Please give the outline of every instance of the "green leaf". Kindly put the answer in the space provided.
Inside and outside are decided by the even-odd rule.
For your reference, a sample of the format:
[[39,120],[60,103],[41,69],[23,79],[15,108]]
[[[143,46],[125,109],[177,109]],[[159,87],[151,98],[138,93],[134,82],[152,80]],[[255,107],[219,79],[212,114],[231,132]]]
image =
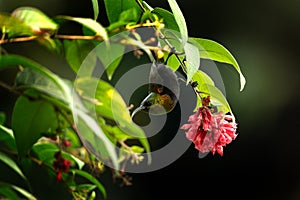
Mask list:
[[54,52],[58,54],[61,54],[62,48],[62,42],[61,44],[60,40],[56,39],[53,39],[49,36],[51,35],[46,34],[44,35],[42,36],[44,37],[39,37],[36,39],[39,43],[40,44],[44,46],[50,51]]
[[134,145],[130,147],[133,152],[136,153],[143,153],[144,152],[144,148],[143,148],[139,146]]
[[[123,45],[116,43],[112,43],[108,46],[109,45],[101,45],[97,46],[96,52],[99,59],[102,63],[106,70],[107,76],[110,81],[115,71],[119,65],[123,57],[123,56],[125,49],[125,45]],[[116,55],[121,55],[117,57],[116,56]]]
[[63,93],[53,81],[38,71],[34,70],[30,68],[25,68],[24,70],[19,72],[17,75],[16,80],[16,84],[18,88],[23,89],[29,89],[31,88],[39,91],[56,99],[59,101],[64,103],[68,105],[71,102],[66,102],[66,99],[64,99]]
[[16,191],[17,191],[28,199],[33,200],[37,200],[32,194],[22,188],[18,187],[19,186],[12,185],[11,187]]
[[[177,58],[175,56],[171,56],[168,58],[167,65],[169,67],[174,71],[176,71],[181,65]],[[179,57],[182,62],[183,62],[183,59],[181,55],[180,57]],[[165,60],[168,56],[169,55],[165,55]]]
[[[18,200],[20,199],[18,195],[16,193],[8,184],[3,183],[3,185],[0,181],[0,196],[1,200],[3,198],[5,200],[7,199],[8,200]],[[6,197],[4,198],[2,197]]]
[[70,169],[71,172],[72,170],[72,172],[85,178],[97,186],[97,187],[101,192],[105,200],[107,197],[106,191],[103,185],[94,177],[90,174],[84,171],[75,169]]
[[32,148],[32,153],[33,151],[35,155],[36,153],[37,158],[44,163],[47,163],[45,162],[49,161],[48,164],[52,163],[52,162],[55,158],[54,159],[54,154],[59,151],[59,149],[55,144],[51,143],[36,143]]
[[55,30],[59,27],[58,26],[55,22],[42,12],[39,10],[35,8],[29,7],[21,7],[19,8],[18,8],[12,12],[12,16],[13,16],[19,19],[24,22],[33,29],[36,30]]
[[159,18],[163,18],[163,23],[165,24],[165,28],[177,31],[179,32],[180,30],[175,19],[173,14],[170,12],[162,8],[154,8],[153,13],[155,13]]
[[119,168],[117,156],[114,145],[103,132],[96,120],[81,110],[74,107],[73,112],[74,114],[75,112],[75,121],[79,131],[78,135],[81,141],[87,150],[91,153],[99,160],[105,160],[110,159],[115,169],[118,170]]
[[46,132],[48,129],[53,128],[53,125],[56,120],[56,114],[54,109],[52,105],[45,101],[39,100],[33,100],[23,96],[20,96],[16,102],[14,108],[12,116],[12,128],[14,132],[17,148],[20,156],[25,156],[28,152],[33,144],[42,136],[42,133]]
[[27,36],[33,35],[33,32],[31,28],[26,24],[22,21],[17,18],[16,18],[5,13],[0,13],[0,24],[1,32],[7,33],[9,38],[12,37],[18,36],[22,36],[29,35]]
[[8,68],[9,67],[16,67],[20,65],[26,68],[29,68],[33,69],[37,71],[46,77],[54,83],[62,93],[62,97],[64,98],[66,102],[72,102],[73,98],[68,85],[64,82],[58,76],[39,64],[27,58],[21,56],[15,55],[9,54],[11,55],[6,55],[0,56],[0,69]]
[[4,149],[10,151],[14,153],[17,153],[16,143],[15,142],[12,130],[5,127],[1,125],[0,126],[0,149]]
[[96,34],[94,35],[100,36],[104,39],[102,40],[107,40],[108,38],[108,37],[107,33],[105,29],[101,24],[94,20],[89,18],[69,17],[71,16],[58,16],[57,19],[60,20],[67,20],[76,22],[88,28],[94,32]]
[[[99,80],[95,78],[90,78],[86,77],[84,78],[80,78],[76,80],[75,84],[75,88],[80,95],[95,102],[95,105],[91,105],[96,109],[97,114],[102,116],[113,120],[117,122],[121,130],[129,135],[139,139],[142,144],[148,153],[150,151],[150,147],[145,135],[142,129],[135,124],[133,122],[131,118],[126,104],[120,94],[108,83],[102,80]],[[150,155],[148,160],[151,160]]]
[[0,113],[0,125],[3,125],[5,123],[6,117],[5,113],[1,112]]
[[25,180],[27,180],[25,176],[21,170],[15,162],[14,160],[13,160],[5,154],[1,152],[0,153],[0,161],[1,161],[7,165],[18,174]]
[[176,1],[174,0],[168,0],[168,2],[172,11],[176,22],[178,26],[180,31],[183,44],[185,44],[188,38],[188,33],[186,24],[185,19]]
[[219,62],[230,64],[236,69],[239,74],[240,78],[240,91],[242,91],[246,83],[245,77],[244,77],[238,64],[234,57],[225,47],[218,43],[214,41],[206,39],[196,38],[189,38],[189,41],[193,44],[198,48],[200,54],[200,58],[206,59],[210,59]]
[[92,0],[93,9],[94,13],[94,20],[97,20],[99,13],[99,9],[98,0]]
[[113,31],[113,30],[121,27],[126,25],[130,23],[131,24],[136,24],[138,22],[139,18],[137,11],[135,8],[131,8],[131,9],[126,10],[121,13],[119,17],[119,20],[115,22],[110,24],[108,28],[107,26],[107,31]]
[[[51,143],[37,143],[32,147],[32,151],[37,155],[38,159],[44,163],[46,163],[49,165],[51,165],[54,159],[54,154],[60,150],[55,144]],[[80,170],[84,166],[84,162],[80,160],[71,154],[68,153],[63,151],[63,156],[67,159],[72,161],[77,164],[77,165]]]
[[141,13],[141,11],[138,5],[135,1],[136,0],[104,0],[106,11],[110,24],[119,21],[119,17],[122,12],[127,10],[130,9],[135,9],[138,17]]
[[204,86],[209,85],[213,86],[215,85],[213,80],[204,72],[201,70],[199,70],[194,74],[193,79],[195,82],[196,80],[198,84],[197,86],[200,90],[200,88],[203,89],[199,92],[209,93],[209,88],[208,88]]
[[86,192],[86,193],[90,192],[96,188],[96,186],[92,184],[80,184],[82,185],[78,185],[71,188],[74,188],[74,190]]
[[24,189],[17,186],[2,182],[0,182],[0,193],[11,200],[18,200],[20,199],[18,195],[12,190],[14,190],[21,194],[29,200],[36,200],[36,198],[30,193]]
[[184,50],[185,50],[186,60],[186,70],[187,80],[187,84],[189,83],[196,72],[197,72],[200,65],[200,58],[197,47],[189,43],[185,43]]
[[223,94],[218,88],[212,85],[207,84],[205,85],[201,85],[199,89],[200,89],[201,92],[205,88],[209,90],[209,94],[211,99],[211,103],[218,108],[218,111],[220,111],[224,113],[230,112],[232,115],[233,113],[228,102],[227,101],[226,97]]
[[[64,42],[65,56],[68,63],[75,73],[77,73],[80,67],[84,67],[85,70],[89,71],[89,73],[92,73],[97,61],[96,55],[93,56],[88,54],[95,52],[93,51],[92,51],[94,47],[93,43],[91,41],[77,40],[64,40]],[[89,55],[89,59],[85,58]]]

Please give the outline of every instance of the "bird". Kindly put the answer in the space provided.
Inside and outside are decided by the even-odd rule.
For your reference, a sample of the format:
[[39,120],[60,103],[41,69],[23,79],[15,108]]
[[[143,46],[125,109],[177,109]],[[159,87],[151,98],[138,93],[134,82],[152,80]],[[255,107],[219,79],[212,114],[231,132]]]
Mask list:
[[149,88],[148,94],[142,101],[139,107],[136,108],[132,113],[131,118],[135,117],[135,114],[141,111],[146,111],[153,115],[160,115],[171,112],[177,104],[179,96],[179,85],[178,78],[175,72],[170,68],[163,63],[161,63],[154,61],[151,66],[149,77]]

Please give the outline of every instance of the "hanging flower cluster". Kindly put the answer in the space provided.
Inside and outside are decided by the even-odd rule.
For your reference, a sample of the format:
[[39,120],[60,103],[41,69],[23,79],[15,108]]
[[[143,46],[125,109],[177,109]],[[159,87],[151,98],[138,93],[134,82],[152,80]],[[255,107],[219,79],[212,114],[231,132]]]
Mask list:
[[63,157],[61,151],[60,151],[56,153],[55,152],[54,158],[55,156],[55,161],[53,162],[53,166],[55,170],[57,173],[56,177],[57,181],[61,181],[62,179],[62,172],[63,172],[67,173],[69,170],[71,163],[72,162],[64,158]]
[[217,151],[222,157],[223,153],[223,147],[230,143],[235,139],[237,135],[236,132],[237,124],[233,121],[233,117],[230,115],[224,115],[222,112],[212,113],[212,110],[208,107],[210,103],[210,96],[202,98],[202,106],[197,109],[196,113],[189,117],[189,124],[185,124],[180,128],[186,131],[186,137],[194,143],[196,149],[203,153],[209,152],[211,151],[214,155]]

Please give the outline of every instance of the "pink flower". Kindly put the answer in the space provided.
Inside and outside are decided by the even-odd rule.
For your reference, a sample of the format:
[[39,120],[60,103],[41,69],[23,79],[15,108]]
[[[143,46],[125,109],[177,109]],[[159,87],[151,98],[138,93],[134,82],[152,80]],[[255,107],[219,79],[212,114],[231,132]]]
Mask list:
[[198,108],[195,114],[191,115],[189,118],[189,124],[185,124],[180,128],[186,131],[186,137],[194,143],[196,149],[203,153],[211,151],[213,154],[218,153],[222,156],[223,154],[223,147],[230,143],[237,137],[236,132],[237,124],[233,121],[233,117],[229,115],[225,115],[221,112],[216,113],[212,113],[211,109],[207,108],[210,102],[210,96],[202,99],[202,106]]

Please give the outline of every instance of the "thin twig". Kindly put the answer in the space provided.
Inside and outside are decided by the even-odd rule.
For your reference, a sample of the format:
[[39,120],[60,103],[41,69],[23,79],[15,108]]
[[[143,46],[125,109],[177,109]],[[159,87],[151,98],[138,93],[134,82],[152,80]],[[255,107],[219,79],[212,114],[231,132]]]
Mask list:
[[23,42],[30,41],[34,40],[38,38],[38,36],[28,36],[26,37],[12,38],[1,40],[0,41],[0,45],[3,44],[8,43],[19,42]]

